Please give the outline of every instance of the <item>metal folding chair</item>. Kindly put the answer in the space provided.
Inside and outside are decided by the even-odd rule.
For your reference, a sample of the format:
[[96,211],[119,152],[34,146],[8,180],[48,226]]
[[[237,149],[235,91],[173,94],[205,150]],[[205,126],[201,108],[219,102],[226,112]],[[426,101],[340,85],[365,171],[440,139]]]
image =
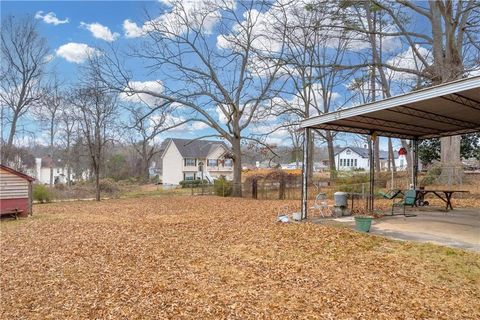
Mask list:
[[314,213],[316,209],[317,210],[318,210],[320,214],[321,217],[325,217],[325,214],[329,211],[327,210],[328,208],[327,197],[325,193],[318,193],[315,198],[315,200],[313,206],[309,209],[312,209]]

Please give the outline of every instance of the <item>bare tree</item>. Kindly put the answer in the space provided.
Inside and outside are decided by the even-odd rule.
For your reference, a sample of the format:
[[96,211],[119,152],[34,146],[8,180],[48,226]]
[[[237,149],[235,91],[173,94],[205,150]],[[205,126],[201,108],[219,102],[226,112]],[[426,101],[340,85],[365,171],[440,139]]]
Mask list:
[[[344,70],[333,67],[342,63],[349,48],[349,39],[345,33],[333,33],[331,29],[323,28],[324,20],[332,18],[327,4],[318,6],[315,10],[307,2],[303,3],[287,2],[285,5],[280,5],[278,9],[279,13],[273,29],[278,31],[279,36],[283,38],[285,49],[284,54],[285,66],[283,70],[289,77],[293,86],[293,99],[285,102],[278,112],[295,114],[301,119],[330,112],[335,109],[335,88],[346,81],[348,74]],[[336,176],[336,170],[334,156],[334,141],[335,133],[328,130],[317,130],[316,134],[321,138],[326,141],[328,153],[331,179]],[[308,162],[310,166],[307,171],[311,179],[313,172],[313,134],[312,139],[308,144],[310,158]]]
[[65,152],[65,162],[67,169],[67,185],[71,187],[72,171],[72,162],[73,154],[72,149],[74,142],[76,130],[78,125],[77,120],[78,117],[74,114],[74,108],[66,101],[60,106],[62,106],[59,117],[59,139],[62,146]]
[[8,111],[8,122],[10,126],[9,132],[6,144],[2,150],[2,162],[7,161],[9,151],[12,147],[17,130],[19,119],[26,114],[30,107],[36,103],[41,97],[41,82],[44,72],[44,67],[47,62],[48,54],[48,49],[46,44],[46,40],[37,33],[35,21],[31,17],[27,17],[22,20],[16,20],[12,15],[2,19],[1,36],[0,98],[0,103],[2,106],[2,127],[7,124],[7,117],[4,113],[3,105]]
[[130,122],[127,126],[127,129],[132,132],[131,141],[133,148],[140,157],[141,161],[141,176],[144,181],[148,181],[149,177],[149,169],[152,159],[156,155],[160,152],[159,146],[156,140],[160,134],[176,127],[186,124],[189,120],[178,119],[177,121],[172,121],[172,116],[175,112],[175,108],[171,106],[170,107],[160,108],[144,105],[142,103],[129,107],[128,109],[130,116]]
[[[117,103],[118,95],[111,92],[103,86],[103,83],[99,80],[98,75],[93,72],[97,68],[93,67],[88,69],[85,74],[83,79],[83,83],[74,90],[70,102],[75,108],[78,115],[78,122],[87,146],[93,172],[95,178],[96,200],[100,202],[100,174],[103,167],[104,155],[104,149],[108,142],[112,141],[112,138],[117,116]],[[90,58],[89,65],[96,65],[98,62],[94,56]]]
[[55,140],[58,130],[59,122],[59,118],[66,99],[64,92],[61,91],[60,84],[56,76],[54,76],[51,82],[41,89],[44,91],[37,107],[34,111],[34,113],[37,118],[44,127],[48,133],[49,139],[49,153],[52,160],[50,163],[50,177],[49,181],[51,187],[54,183],[53,177],[54,175],[55,147]]
[[[185,7],[181,1],[172,1],[172,10],[164,13],[162,17],[148,20],[143,28],[147,38],[143,46],[134,50],[134,56],[147,64],[151,75],[155,75],[162,80],[163,90],[153,90],[137,85],[130,73],[125,71],[117,54],[103,56],[109,60],[102,64],[103,74],[110,76],[106,81],[110,86],[129,95],[144,94],[159,98],[169,103],[178,103],[188,110],[188,119],[202,123],[215,131],[212,135],[225,139],[231,144],[234,161],[234,195],[241,196],[242,153],[241,148],[242,142],[251,138],[245,132],[260,111],[276,94],[275,86],[280,66],[265,61],[258,46],[266,38],[264,33],[259,31],[262,22],[261,13],[269,4],[257,1],[238,2],[235,7],[231,1],[211,1],[195,3],[195,9]],[[215,42],[211,38],[214,29],[220,34]]]
[[[478,68],[477,56],[480,49],[478,36],[480,29],[480,2],[473,0],[464,1],[460,0],[455,2],[446,0],[432,1],[426,2],[426,7],[412,1],[400,0],[395,4],[384,1],[372,0],[373,3],[387,13],[398,29],[399,35],[409,44],[413,54],[420,65],[416,70],[402,70],[417,75],[423,79],[429,84],[437,84],[459,79],[465,76],[473,68]],[[441,138],[441,160],[446,170],[442,171],[442,176],[445,181],[454,182],[455,178],[452,174],[451,167],[459,166],[460,160],[460,136]],[[430,31],[423,33],[416,32],[413,25],[408,24],[409,19],[402,19],[407,15],[416,15],[427,21]],[[432,54],[433,60],[428,59],[421,49],[422,45],[428,47]],[[477,52],[477,54],[471,54],[467,52]]]

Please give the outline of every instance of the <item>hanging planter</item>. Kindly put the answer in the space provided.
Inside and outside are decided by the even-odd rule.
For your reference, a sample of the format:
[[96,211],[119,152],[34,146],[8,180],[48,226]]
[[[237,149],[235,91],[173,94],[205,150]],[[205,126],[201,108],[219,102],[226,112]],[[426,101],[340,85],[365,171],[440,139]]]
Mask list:
[[399,149],[398,153],[401,157],[403,155],[407,155],[407,152],[406,148],[403,147]]

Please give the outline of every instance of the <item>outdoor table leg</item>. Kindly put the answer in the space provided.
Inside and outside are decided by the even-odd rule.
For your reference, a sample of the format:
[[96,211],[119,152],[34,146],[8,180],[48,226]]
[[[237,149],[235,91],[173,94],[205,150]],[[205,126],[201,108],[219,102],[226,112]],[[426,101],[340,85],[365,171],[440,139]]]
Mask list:
[[[434,194],[440,199],[446,203],[446,211],[448,211],[449,206],[449,202],[448,197],[447,195],[447,200],[442,197],[442,196],[437,193],[438,192],[433,191]],[[446,192],[445,193],[446,195]]]
[[453,194],[453,192],[445,192],[445,194],[447,201],[447,212],[448,210],[449,206],[452,211],[453,209],[453,207],[451,203],[451,198]]

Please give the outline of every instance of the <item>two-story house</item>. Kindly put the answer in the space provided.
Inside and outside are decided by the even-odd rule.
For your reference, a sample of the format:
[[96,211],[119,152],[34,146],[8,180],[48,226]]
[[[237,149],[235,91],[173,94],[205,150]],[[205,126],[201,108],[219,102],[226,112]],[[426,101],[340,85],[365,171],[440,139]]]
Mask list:
[[161,148],[163,151],[161,156],[162,168],[162,174],[161,179],[164,185],[178,185],[180,181],[185,180],[205,179],[211,182],[215,179],[224,176],[230,180],[233,178],[233,169],[234,163],[230,156],[230,148],[223,141],[196,140],[169,138],[164,141]]
[[[358,169],[369,170],[369,152],[368,148],[352,147],[347,147],[336,150],[335,157],[335,163],[337,170],[351,170]],[[397,170],[401,171],[407,169],[407,163],[406,159],[404,155],[399,156],[398,152],[394,152],[395,164]],[[381,150],[379,156],[380,160],[380,164],[381,170],[386,170],[388,165],[388,153]]]

